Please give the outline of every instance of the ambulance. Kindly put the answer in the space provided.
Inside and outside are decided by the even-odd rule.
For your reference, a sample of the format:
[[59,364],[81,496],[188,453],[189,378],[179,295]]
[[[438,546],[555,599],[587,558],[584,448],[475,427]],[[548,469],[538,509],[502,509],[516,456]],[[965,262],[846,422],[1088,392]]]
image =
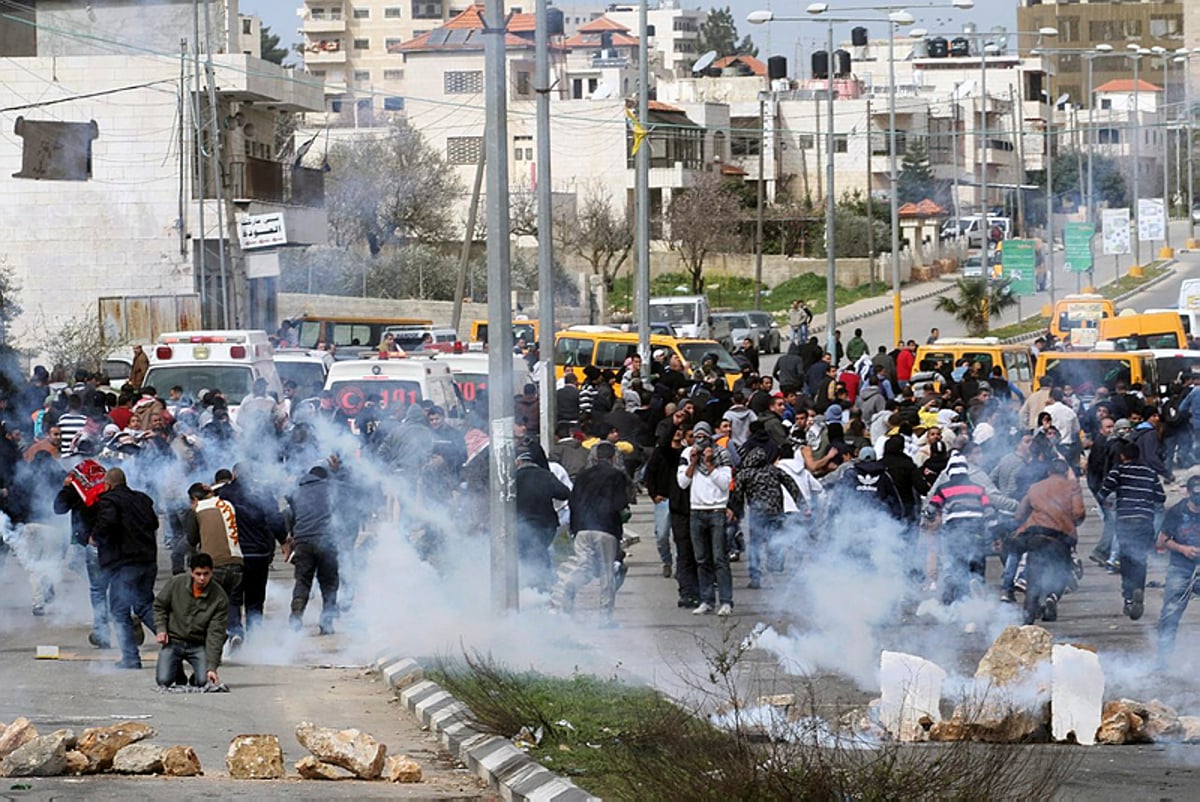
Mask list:
[[274,361],[273,349],[265,332],[248,330],[209,330],[161,333],[149,354],[151,363],[144,384],[154,387],[160,396],[165,398],[172,387],[181,386],[185,396],[195,399],[202,390],[219,390],[228,401],[231,418],[236,422],[237,410],[244,399],[251,395],[256,379],[266,379],[268,393],[274,392],[281,398],[282,389]]
[[428,400],[443,409],[448,420],[463,421],[464,411],[454,380],[450,366],[442,360],[428,357],[415,357],[382,359],[372,357],[334,362],[326,379],[325,389],[333,392],[335,401],[345,414],[353,421],[362,410],[371,395],[379,398],[378,404],[388,417],[401,417],[405,407]]

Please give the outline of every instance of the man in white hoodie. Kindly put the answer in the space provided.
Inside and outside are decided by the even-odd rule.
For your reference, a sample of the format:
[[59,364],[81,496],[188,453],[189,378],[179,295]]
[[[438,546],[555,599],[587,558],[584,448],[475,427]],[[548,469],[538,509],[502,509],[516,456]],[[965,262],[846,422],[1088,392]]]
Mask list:
[[689,491],[690,507],[690,533],[698,570],[700,603],[692,613],[707,614],[715,610],[722,617],[730,615],[733,609],[732,576],[725,541],[726,517],[732,517],[732,512],[727,509],[732,473],[727,452],[713,444],[711,426],[702,420],[693,427],[694,443],[682,452],[677,473],[679,487]]

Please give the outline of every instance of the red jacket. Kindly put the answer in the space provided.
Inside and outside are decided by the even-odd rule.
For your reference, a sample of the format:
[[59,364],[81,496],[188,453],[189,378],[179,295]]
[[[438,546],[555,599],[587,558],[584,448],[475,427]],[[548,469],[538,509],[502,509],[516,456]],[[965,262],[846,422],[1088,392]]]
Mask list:
[[900,381],[909,381],[912,375],[915,358],[914,352],[908,348],[901,349],[896,359],[896,365],[897,379]]

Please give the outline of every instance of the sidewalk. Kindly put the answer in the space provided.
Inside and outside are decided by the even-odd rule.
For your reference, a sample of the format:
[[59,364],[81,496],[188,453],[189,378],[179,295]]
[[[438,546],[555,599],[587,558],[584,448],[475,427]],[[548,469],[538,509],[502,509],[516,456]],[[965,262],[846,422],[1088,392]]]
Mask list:
[[[889,285],[883,294],[863,299],[847,305],[836,307],[836,325],[840,328],[849,323],[893,310],[891,285]],[[953,290],[956,286],[953,282],[939,278],[928,281],[903,285],[901,292],[902,304],[915,303]],[[809,328],[811,336],[824,332],[826,328],[826,314],[814,314],[812,323]]]

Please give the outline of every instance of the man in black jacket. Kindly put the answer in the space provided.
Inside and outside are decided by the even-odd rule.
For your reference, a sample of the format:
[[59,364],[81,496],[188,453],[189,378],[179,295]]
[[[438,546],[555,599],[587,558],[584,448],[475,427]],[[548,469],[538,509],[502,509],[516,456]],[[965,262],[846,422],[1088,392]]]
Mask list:
[[552,605],[567,612],[572,611],[577,590],[594,578],[599,580],[601,614],[611,623],[616,591],[615,564],[619,558],[625,511],[629,503],[629,483],[624,473],[613,465],[617,451],[613,444],[603,441],[592,447],[593,464],[578,475],[570,499],[570,529],[576,542],[572,568],[558,580],[552,596]]
[[[310,597],[314,576],[318,582],[322,598],[322,609],[319,626],[320,635],[330,635],[334,633],[333,623],[338,614],[339,565],[337,548],[333,535],[333,490],[329,471],[324,465],[316,465],[299,479],[296,489],[287,496],[288,508],[286,518],[290,534],[285,547],[285,554],[290,554],[294,569],[294,583],[289,624],[297,631],[302,628],[304,612]],[[329,466],[336,468],[336,461]]]
[[250,477],[246,476],[246,466],[239,462],[231,471],[232,478],[216,490],[218,497],[230,503],[236,510],[238,532],[243,558],[243,587],[247,631],[256,627],[262,621],[269,570],[277,544],[283,545],[288,535],[283,516],[273,498],[254,486]]
[[[117,664],[117,668],[138,669],[142,667],[134,628],[144,624],[154,630],[153,605],[157,550],[155,535],[159,523],[150,496],[127,487],[125,473],[119,468],[110,468],[105,475],[106,490],[97,501],[97,516],[93,535],[98,547],[99,567],[111,577],[109,588],[109,605],[116,627],[122,658]],[[141,621],[136,624],[130,616],[131,612]]]
[[550,550],[558,528],[558,517],[553,501],[569,499],[570,491],[550,471],[537,465],[531,452],[522,450],[516,455],[515,487],[518,552],[522,571],[527,573],[522,585],[545,590],[551,586],[553,578],[553,566]]

